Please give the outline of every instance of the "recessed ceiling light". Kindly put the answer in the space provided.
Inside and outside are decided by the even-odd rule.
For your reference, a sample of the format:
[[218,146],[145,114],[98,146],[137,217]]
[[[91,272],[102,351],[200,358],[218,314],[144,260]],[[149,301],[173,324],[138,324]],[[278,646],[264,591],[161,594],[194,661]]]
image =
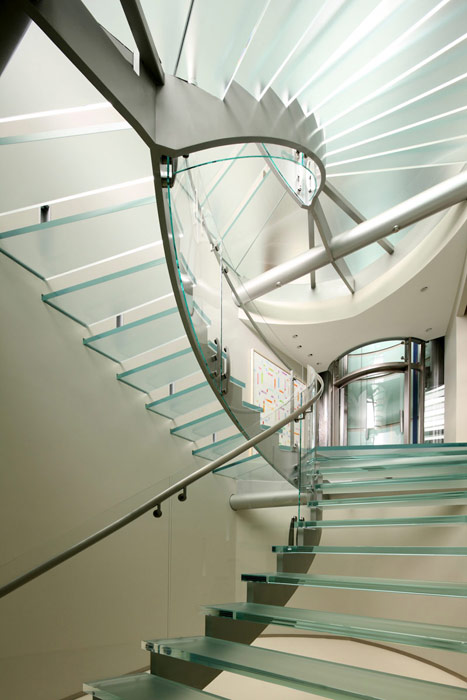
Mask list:
[[293,339],[298,338],[298,334],[294,334],[292,337]]
[[423,286],[420,290],[421,292],[425,292],[428,288],[428,286]]
[[430,328],[427,328],[425,332],[429,332],[432,331],[432,327],[428,327]]
[[309,357],[313,356],[313,353],[309,353],[308,355]]
[[320,365],[320,362],[316,362],[316,365]]
[[304,346],[301,345],[297,345],[297,349],[300,349]]

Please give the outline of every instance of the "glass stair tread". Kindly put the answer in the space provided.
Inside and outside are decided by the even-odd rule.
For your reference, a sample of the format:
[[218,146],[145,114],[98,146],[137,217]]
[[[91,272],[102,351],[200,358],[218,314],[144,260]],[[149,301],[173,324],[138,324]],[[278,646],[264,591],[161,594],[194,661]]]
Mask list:
[[279,545],[272,547],[272,551],[276,553],[317,554],[379,555],[391,556],[467,556],[467,547],[414,546],[338,546],[330,545],[302,546]]
[[186,661],[240,674],[300,690],[312,692],[321,696],[343,700],[361,698],[372,698],[378,700],[424,700],[460,700],[465,697],[465,689],[396,675],[308,657],[246,645],[208,637],[191,637],[179,639],[154,641],[145,643],[145,648],[150,651]]
[[5,249],[10,256],[40,276],[46,278],[62,274],[71,270],[87,266],[104,259],[124,254],[130,249],[134,249],[153,244],[161,237],[155,235],[155,223],[158,217],[153,196],[130,201],[121,202],[104,208],[80,212],[72,215],[7,231],[0,235],[1,247]]
[[217,432],[232,425],[232,421],[226,411],[223,408],[207,415],[174,428],[170,430],[171,434],[175,435],[182,438],[193,441]]
[[271,466],[263,456],[259,454],[255,454],[215,469],[213,473],[233,478],[239,480],[277,481],[284,481],[283,477]]
[[435,504],[441,502],[447,505],[462,504],[467,503],[467,491],[453,491],[451,492],[440,492],[401,494],[385,496],[360,497],[316,500],[307,502],[309,507],[327,508],[331,507],[370,507],[376,505],[395,506]]
[[83,684],[84,691],[102,700],[155,700],[159,698],[166,700],[195,700],[202,697],[222,700],[221,696],[215,695],[186,686],[182,684],[164,679],[151,674],[142,673]]
[[443,443],[442,444],[390,445],[373,445],[321,447],[313,449],[306,463],[308,470],[314,469],[322,473],[335,473],[351,471],[381,471],[401,469],[441,467],[451,465],[465,465],[467,461],[467,443]]
[[[386,458],[390,457],[395,458],[433,457],[440,458],[445,456],[460,455],[467,455],[467,443],[457,443],[427,444],[419,444],[409,445],[405,444],[383,445],[341,446],[319,447],[314,450],[314,457],[318,463],[322,460],[332,467],[331,460],[335,460],[337,462],[341,460],[370,460]],[[334,466],[339,466],[338,463]]]
[[117,379],[130,386],[143,392],[148,393],[163,386],[174,382],[184,377],[187,377],[199,371],[199,365],[191,348],[186,348],[177,352],[127,371],[117,374]]
[[316,472],[323,475],[342,474],[353,473],[361,477],[378,473],[399,472],[403,474],[412,470],[419,471],[428,470],[428,473],[438,470],[443,471],[447,470],[452,471],[465,469],[467,466],[467,457],[456,457],[453,459],[444,458],[443,460],[427,461],[410,461],[397,462],[394,460],[382,460],[380,464],[369,464],[363,461],[352,464],[345,462],[340,466],[331,466],[318,462],[314,462],[315,470],[310,467],[304,467],[301,473],[310,474]]
[[206,380],[197,384],[153,402],[146,404],[146,408],[151,411],[169,418],[175,418],[185,414],[199,407],[212,402],[215,399],[214,392]]
[[467,473],[455,474],[448,473],[440,475],[427,477],[427,476],[378,479],[373,479],[358,481],[336,481],[316,484],[316,489],[323,493],[356,491],[357,492],[362,492],[402,490],[420,490],[432,488],[436,488],[436,484],[449,483],[451,486],[453,481],[460,486],[465,486],[467,482]]
[[246,441],[245,437],[240,433],[234,435],[212,443],[206,446],[191,451],[193,455],[202,457],[206,459],[211,460],[224,455],[233,449]]
[[392,619],[369,617],[323,611],[249,603],[229,603],[203,606],[204,614],[264,624],[272,624],[321,633],[363,639],[367,639],[467,653],[467,629],[465,628]]
[[42,296],[43,301],[65,314],[82,325],[88,326],[159,298],[172,291],[166,263],[164,258],[160,258],[116,272],[46,294]]
[[410,517],[382,518],[366,519],[355,519],[307,521],[302,521],[295,527],[316,528],[362,527],[399,526],[434,526],[467,524],[467,515],[444,515],[442,516]]
[[146,317],[83,340],[85,345],[114,361],[121,362],[185,336],[185,331],[177,307],[163,311]]
[[440,596],[463,598],[467,597],[467,583],[449,582],[424,581],[345,576],[274,572],[270,573],[242,574],[242,581],[257,582],[272,584],[276,584],[325,588],[336,588],[350,590],[358,590]]

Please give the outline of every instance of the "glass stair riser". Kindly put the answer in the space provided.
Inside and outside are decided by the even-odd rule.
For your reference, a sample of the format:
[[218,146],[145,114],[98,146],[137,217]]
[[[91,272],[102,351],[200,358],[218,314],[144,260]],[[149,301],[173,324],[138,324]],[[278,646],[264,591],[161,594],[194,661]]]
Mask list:
[[195,700],[203,698],[222,700],[221,696],[215,695],[188,687],[180,683],[166,680],[150,674],[142,673],[83,684],[83,691],[100,700],[154,700],[158,699],[169,700]]
[[463,525],[467,524],[467,516],[463,515],[448,515],[445,516],[407,517],[372,519],[327,520],[311,521],[302,521],[295,527],[302,528],[311,528],[315,529],[328,528],[353,527],[383,527],[406,526],[448,526]]
[[391,579],[367,578],[326,575],[319,575],[275,572],[275,573],[243,574],[242,581],[323,588],[330,588],[350,590],[377,591],[391,593],[399,593],[462,598],[467,598],[467,584],[454,582],[418,581]]
[[177,427],[170,430],[171,434],[189,440],[194,441],[232,426],[232,421],[227,413],[223,408],[207,415]]
[[157,235],[157,211],[152,198],[145,198],[113,207],[84,212],[80,214],[29,226],[6,232],[0,235],[0,247],[16,260],[44,278],[60,275],[95,263],[153,243],[161,237]]
[[185,336],[185,333],[177,307],[162,312],[119,327],[83,340],[85,345],[114,361],[121,362]]
[[238,433],[238,434],[228,437],[192,451],[193,455],[201,457],[208,460],[213,460],[225,454],[247,441],[246,440],[242,433]]
[[143,392],[148,393],[154,390],[196,373],[199,371],[199,365],[190,347],[170,355],[125,372],[117,374],[117,379]]
[[176,418],[192,411],[204,405],[211,403],[215,398],[213,391],[207,381],[204,381],[153,402],[145,405],[147,409],[168,418]]
[[412,546],[335,546],[331,545],[301,546],[280,545],[272,547],[272,551],[278,554],[284,554],[288,553],[299,554],[330,554],[355,555],[400,556],[467,556],[467,547]]
[[[384,491],[419,491],[423,490],[436,489],[438,485],[441,487],[445,484],[448,489],[465,487],[467,484],[467,474],[445,474],[435,477],[425,477],[401,478],[360,481],[344,481],[324,483],[320,483],[316,485],[316,489],[323,493],[371,492]],[[302,487],[306,485],[302,483]]]
[[377,618],[353,615],[250,603],[230,603],[232,604],[211,605],[203,607],[205,614],[230,619],[283,626],[327,635],[331,634],[359,639],[366,639],[467,653],[467,632],[465,628],[405,621],[395,619]]
[[193,637],[189,638],[147,642],[143,647],[149,651],[222,670],[236,673],[261,680],[270,682],[337,700],[353,700],[357,698],[376,698],[380,700],[432,700],[460,700],[466,697],[464,689],[365,669],[328,661],[285,653],[207,637]]
[[43,295],[43,301],[65,314],[82,325],[91,325],[99,321],[116,316],[126,311],[169,294],[172,290],[165,260],[161,258],[97,278],[92,280]]
[[383,505],[385,506],[436,505],[440,504],[449,505],[457,505],[467,503],[467,491],[453,491],[451,492],[420,493],[370,497],[335,499],[326,499],[309,501],[308,506],[314,508],[323,508],[327,509],[331,508],[348,507],[346,508]]

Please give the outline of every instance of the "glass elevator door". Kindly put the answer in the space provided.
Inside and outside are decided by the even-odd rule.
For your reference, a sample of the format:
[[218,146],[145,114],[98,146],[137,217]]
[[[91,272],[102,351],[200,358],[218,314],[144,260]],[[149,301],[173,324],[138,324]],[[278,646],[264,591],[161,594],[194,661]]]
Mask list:
[[341,444],[354,445],[369,445],[400,444],[404,443],[404,391],[405,377],[403,372],[389,372],[354,380],[341,388],[341,427],[342,433]]

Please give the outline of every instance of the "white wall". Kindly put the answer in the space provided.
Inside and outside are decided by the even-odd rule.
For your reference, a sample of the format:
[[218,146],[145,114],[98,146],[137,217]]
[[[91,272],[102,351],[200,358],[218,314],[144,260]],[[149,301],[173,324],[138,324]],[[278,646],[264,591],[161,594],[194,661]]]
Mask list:
[[467,304],[466,300],[467,290],[467,261],[466,261],[445,338],[445,442],[467,442],[467,404],[466,400],[467,392],[467,316],[457,314],[463,314]]
[[[100,515],[132,494],[144,491],[131,504],[141,502],[198,465],[191,454],[192,444],[169,435],[170,421],[144,410],[145,396],[114,380],[117,366],[82,345],[82,328],[41,302],[42,283],[2,255],[0,261],[1,364],[2,368],[0,422],[0,519],[3,536],[0,547],[0,574],[2,582],[66,544],[123,513],[124,507]],[[156,521],[150,513],[127,528],[0,601],[0,697],[15,700],[58,700],[79,691],[83,681],[129,672],[148,665],[148,657],[140,648],[140,639],[199,633],[204,629],[199,604],[234,598],[235,517],[228,507],[229,484],[223,479],[208,477],[190,488],[186,504],[174,499],[164,507],[164,517]],[[59,537],[53,547],[46,544]]]

